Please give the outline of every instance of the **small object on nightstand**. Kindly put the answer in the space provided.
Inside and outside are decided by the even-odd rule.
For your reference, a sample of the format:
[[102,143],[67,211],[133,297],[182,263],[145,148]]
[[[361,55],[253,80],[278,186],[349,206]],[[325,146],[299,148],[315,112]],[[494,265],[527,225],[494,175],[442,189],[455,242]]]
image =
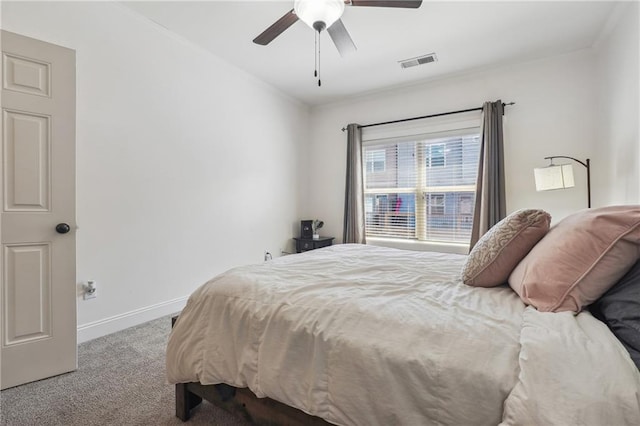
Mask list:
[[294,237],[294,239],[296,242],[296,252],[300,253],[324,247],[331,246],[334,239],[334,237],[322,237],[322,236],[316,239],[312,238]]
[[313,232],[313,220],[302,220],[301,223],[301,238],[312,238]]
[[319,233],[319,229],[323,227],[324,223],[324,222],[318,219],[315,219],[312,224],[312,229],[313,233],[312,238],[317,241],[320,237]]

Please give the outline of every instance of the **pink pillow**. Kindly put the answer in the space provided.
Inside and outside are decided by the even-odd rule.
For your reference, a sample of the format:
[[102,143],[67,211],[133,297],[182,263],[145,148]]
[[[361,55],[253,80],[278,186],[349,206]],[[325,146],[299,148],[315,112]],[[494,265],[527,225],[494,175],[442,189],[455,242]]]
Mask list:
[[613,206],[604,208],[584,210],[567,217],[553,227],[517,266],[509,277],[509,284],[520,296],[525,303],[535,306],[538,310],[555,312],[566,311],[578,312],[585,306],[595,301],[619,280],[633,265],[640,257],[640,206]]
[[515,267],[527,254],[536,243],[548,232],[551,218],[546,211],[534,209],[523,209],[512,213],[495,225],[481,237],[469,254],[463,268],[462,277],[465,284],[478,287],[493,287],[506,283],[510,274]]

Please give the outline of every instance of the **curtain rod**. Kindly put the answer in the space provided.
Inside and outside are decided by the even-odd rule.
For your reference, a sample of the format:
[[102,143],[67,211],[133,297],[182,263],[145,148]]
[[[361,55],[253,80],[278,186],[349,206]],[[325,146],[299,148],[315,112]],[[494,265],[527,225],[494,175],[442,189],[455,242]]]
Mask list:
[[[364,125],[360,125],[357,127],[361,129],[364,128],[397,123],[409,121],[436,117],[449,115],[462,113],[474,111],[479,111],[483,109],[483,107],[478,107],[469,109],[440,113],[422,116],[409,118],[390,121],[370,124]],[[509,103],[502,103],[503,107],[513,105],[516,103],[514,101]],[[346,126],[341,129],[343,132],[346,130]]]

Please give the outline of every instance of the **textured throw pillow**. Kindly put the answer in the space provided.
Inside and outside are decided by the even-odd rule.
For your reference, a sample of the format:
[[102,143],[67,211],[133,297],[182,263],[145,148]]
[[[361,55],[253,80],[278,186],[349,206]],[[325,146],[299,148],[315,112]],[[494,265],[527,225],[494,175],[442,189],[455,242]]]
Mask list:
[[527,254],[538,241],[548,232],[551,218],[547,212],[535,209],[525,209],[514,212],[495,225],[481,237],[471,251],[463,268],[463,281],[466,285],[481,287],[492,287],[506,283],[510,274],[515,267]]
[[626,275],[600,298],[589,307],[592,314],[606,324],[626,348],[635,364],[640,370],[640,258]]
[[578,312],[585,306],[595,301],[610,288],[627,272],[640,256],[640,206],[613,206],[604,208],[584,210],[567,217],[554,226],[545,236],[516,267],[509,277],[509,284],[520,296],[525,303],[535,306],[538,310],[555,312],[566,311]]

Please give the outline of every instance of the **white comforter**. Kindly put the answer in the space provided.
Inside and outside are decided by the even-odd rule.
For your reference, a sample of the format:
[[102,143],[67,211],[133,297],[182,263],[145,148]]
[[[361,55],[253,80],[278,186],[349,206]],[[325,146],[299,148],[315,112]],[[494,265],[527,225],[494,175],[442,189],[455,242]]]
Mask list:
[[623,347],[603,324],[587,313],[541,313],[525,305],[510,288],[472,288],[461,283],[460,276],[465,256],[415,252],[359,245],[338,245],[255,265],[233,269],[209,281],[191,296],[168,341],[167,366],[169,382],[225,383],[239,387],[249,387],[256,395],[269,397],[340,425],[490,425],[505,424],[542,425],[640,425],[640,374]]

